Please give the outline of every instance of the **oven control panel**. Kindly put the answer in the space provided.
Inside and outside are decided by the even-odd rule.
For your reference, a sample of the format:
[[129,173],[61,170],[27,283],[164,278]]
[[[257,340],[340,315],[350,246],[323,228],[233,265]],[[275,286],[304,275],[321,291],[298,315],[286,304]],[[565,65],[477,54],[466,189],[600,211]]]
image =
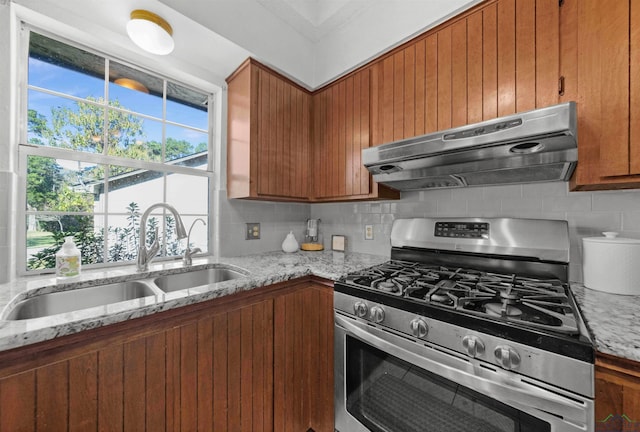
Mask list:
[[490,224],[485,222],[454,222],[436,222],[434,236],[439,237],[469,238],[470,239],[489,239],[490,233]]

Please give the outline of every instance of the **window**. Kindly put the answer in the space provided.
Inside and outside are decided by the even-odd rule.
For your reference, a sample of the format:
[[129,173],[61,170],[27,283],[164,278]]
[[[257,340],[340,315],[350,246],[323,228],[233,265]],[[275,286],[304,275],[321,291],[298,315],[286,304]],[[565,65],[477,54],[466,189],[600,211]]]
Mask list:
[[[137,253],[140,216],[152,203],[163,202],[173,205],[180,213],[187,228],[198,218],[207,219],[210,212],[209,189],[213,174],[209,157],[211,144],[209,107],[214,96],[121,62],[30,31],[23,138],[19,147],[21,172],[24,177],[23,202],[25,225],[21,255],[27,272],[49,271],[55,266],[55,254],[66,235],[73,235],[82,253],[83,266],[135,261]],[[157,229],[162,249],[159,255],[171,257],[182,254],[187,243],[176,239],[172,215],[161,210],[153,214],[147,225],[147,242],[151,243]],[[208,251],[208,225],[195,224],[191,237],[192,246]]]

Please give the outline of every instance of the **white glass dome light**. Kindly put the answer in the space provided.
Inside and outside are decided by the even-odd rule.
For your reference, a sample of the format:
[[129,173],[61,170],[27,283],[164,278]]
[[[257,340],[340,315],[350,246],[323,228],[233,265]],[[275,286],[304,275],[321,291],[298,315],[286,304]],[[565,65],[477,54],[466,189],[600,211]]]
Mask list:
[[174,48],[174,42],[172,37],[173,31],[169,23],[161,17],[156,14],[146,10],[133,10],[130,15],[130,20],[127,24],[127,32],[131,40],[139,47],[148,52],[159,55],[166,55],[172,52]]

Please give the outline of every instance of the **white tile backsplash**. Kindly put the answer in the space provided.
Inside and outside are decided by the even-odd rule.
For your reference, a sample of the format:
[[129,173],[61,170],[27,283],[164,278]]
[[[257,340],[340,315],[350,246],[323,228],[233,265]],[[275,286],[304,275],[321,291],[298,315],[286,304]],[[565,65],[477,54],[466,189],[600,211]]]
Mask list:
[[[325,247],[329,247],[332,233],[346,235],[348,239],[348,249],[357,252],[389,255],[390,247],[390,230],[394,218],[444,216],[459,216],[512,217],[568,220],[571,248],[570,277],[572,281],[582,282],[582,237],[596,236],[607,230],[618,231],[625,237],[640,238],[640,191],[568,192],[568,183],[560,182],[520,185],[462,188],[403,193],[401,200],[378,203],[314,204],[310,206],[310,217],[322,219],[321,229],[325,235]],[[374,240],[364,240],[364,224],[374,220]],[[379,221],[370,217],[377,211],[381,213]],[[368,213],[365,218],[361,213]]]

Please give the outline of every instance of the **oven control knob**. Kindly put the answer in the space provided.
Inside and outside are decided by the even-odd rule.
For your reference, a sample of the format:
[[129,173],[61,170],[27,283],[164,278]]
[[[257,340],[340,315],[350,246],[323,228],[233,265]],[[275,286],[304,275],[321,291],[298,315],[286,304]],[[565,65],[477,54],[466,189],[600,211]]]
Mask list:
[[462,340],[462,344],[467,353],[471,357],[475,357],[483,354],[485,350],[485,346],[481,339],[476,336],[470,335],[466,335]]
[[419,318],[414,318],[410,323],[410,327],[412,332],[415,337],[421,338],[425,338],[428,333],[428,328],[427,323],[423,320]]
[[496,359],[499,365],[505,369],[510,370],[517,369],[521,362],[521,358],[517,351],[513,348],[507,345],[500,345],[495,348],[494,353]]
[[385,313],[382,307],[378,306],[375,306],[371,308],[371,310],[370,315],[372,320],[376,323],[381,323],[383,322],[385,317]]
[[368,312],[368,308],[366,304],[363,302],[359,301],[354,304],[354,311],[357,317],[364,318],[367,316]]

